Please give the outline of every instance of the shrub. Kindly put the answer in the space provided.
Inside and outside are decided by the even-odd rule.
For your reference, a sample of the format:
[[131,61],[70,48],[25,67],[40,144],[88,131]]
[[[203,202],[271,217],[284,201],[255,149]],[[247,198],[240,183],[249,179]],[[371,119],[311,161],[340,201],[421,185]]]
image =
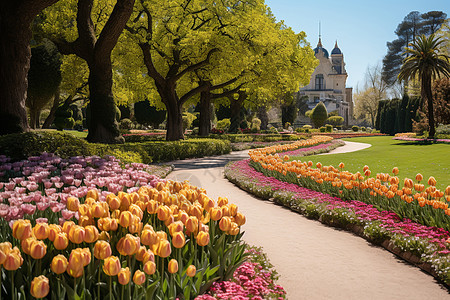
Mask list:
[[357,132],[359,131],[359,127],[355,125],[353,126],[352,127],[352,131]]
[[326,123],[331,125],[335,127],[338,126],[342,125],[344,121],[344,118],[340,116],[330,116],[326,121]]
[[366,131],[366,127],[361,127],[361,129],[360,127],[361,131],[365,132]]
[[251,129],[253,130],[260,131],[261,121],[259,118],[253,118],[252,120]]
[[231,123],[230,119],[226,118],[224,119],[223,119],[217,122],[217,124],[216,128],[222,130],[227,131],[229,128],[231,124]]
[[133,124],[131,120],[127,118],[123,119],[122,119],[119,124],[119,128],[122,130],[131,130],[133,128]]
[[275,127],[271,126],[268,128],[268,133],[273,134],[278,134],[278,131]]
[[314,109],[313,109],[310,117],[315,127],[318,128],[324,125],[326,120],[327,120],[328,116],[327,110],[325,106],[322,102],[319,102]]
[[323,126],[319,128],[320,132],[325,132],[326,131],[326,127],[323,127]]
[[244,130],[245,129],[249,129],[249,122],[245,121],[247,120],[242,120],[240,124],[239,128]]
[[193,121],[196,119],[196,115],[188,112],[185,112],[183,115],[182,119],[183,125],[183,129],[185,130],[191,128]]
[[75,121],[72,116],[73,114],[72,110],[71,110],[67,104],[62,104],[64,105],[59,106],[56,111],[55,114],[54,124],[57,129],[61,131],[61,130],[66,129],[72,129],[75,124]]
[[326,127],[326,131],[328,132],[332,132],[333,130],[333,126],[328,124],[324,127]]
[[150,125],[154,128],[159,128],[159,126],[166,118],[166,110],[160,109],[154,106],[151,106],[148,100],[144,100],[146,101],[141,101],[134,104],[134,115],[138,123],[144,125]]

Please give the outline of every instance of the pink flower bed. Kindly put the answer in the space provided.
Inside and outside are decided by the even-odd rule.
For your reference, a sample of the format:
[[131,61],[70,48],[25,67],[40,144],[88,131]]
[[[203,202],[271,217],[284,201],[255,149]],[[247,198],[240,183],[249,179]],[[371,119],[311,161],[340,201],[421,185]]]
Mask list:
[[450,143],[450,139],[425,139],[409,137],[401,136],[400,136],[392,138],[395,140],[407,141],[418,142],[435,142],[446,143]]
[[94,156],[90,157],[73,157],[69,159],[62,159],[54,154],[44,153],[40,156],[32,157],[26,160],[11,163],[6,156],[0,156],[0,177],[7,178],[0,183],[0,217],[8,222],[26,217],[36,219],[45,215],[45,211],[49,209],[58,217],[60,222],[79,216],[66,209],[66,201],[69,196],[85,197],[89,189],[95,189],[99,191],[100,200],[104,200],[109,193],[116,193],[120,191],[126,191],[130,193],[138,190],[140,186],[149,184],[153,186],[162,179],[146,171],[152,167],[141,163],[133,163],[122,167],[119,160],[111,156],[103,158]]

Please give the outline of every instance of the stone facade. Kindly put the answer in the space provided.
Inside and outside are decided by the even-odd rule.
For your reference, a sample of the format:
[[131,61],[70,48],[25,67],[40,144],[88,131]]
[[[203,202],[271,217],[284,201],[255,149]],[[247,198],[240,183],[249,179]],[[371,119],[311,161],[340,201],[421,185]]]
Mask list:
[[347,125],[351,124],[353,119],[353,111],[352,88],[346,88],[346,80],[348,76],[345,67],[344,57],[336,42],[335,46],[330,55],[322,45],[320,37],[317,47],[314,49],[316,58],[319,60],[319,64],[316,68],[311,77],[310,83],[306,86],[300,89],[299,94],[300,97],[308,96],[308,109],[314,108],[319,101],[323,102],[327,108],[327,112],[337,111],[340,116],[344,117],[344,124]]

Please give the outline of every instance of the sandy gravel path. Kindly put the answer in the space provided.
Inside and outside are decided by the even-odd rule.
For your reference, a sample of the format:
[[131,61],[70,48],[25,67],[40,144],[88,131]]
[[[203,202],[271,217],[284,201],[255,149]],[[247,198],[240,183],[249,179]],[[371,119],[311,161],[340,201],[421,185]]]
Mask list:
[[279,282],[287,291],[289,299],[450,299],[450,294],[429,275],[425,274],[419,269],[399,259],[394,255],[381,248],[371,245],[365,240],[350,233],[325,226],[317,221],[310,220],[289,210],[267,201],[260,200],[241,190],[224,178],[223,167],[229,160],[248,158],[246,150],[225,156],[174,162],[175,170],[168,178],[180,180],[190,179],[192,183],[205,188],[211,197],[226,196],[233,203],[237,204],[247,218],[247,222],[244,226],[244,240],[250,244],[262,247],[281,276]]

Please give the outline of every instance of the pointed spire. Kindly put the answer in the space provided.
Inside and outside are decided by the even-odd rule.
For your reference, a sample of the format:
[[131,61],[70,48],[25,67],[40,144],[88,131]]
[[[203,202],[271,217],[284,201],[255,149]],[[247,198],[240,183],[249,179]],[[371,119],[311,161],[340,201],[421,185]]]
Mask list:
[[323,48],[321,40],[321,38],[319,35],[319,40],[317,46],[319,48]]
[[335,43],[335,48],[339,48],[337,43],[337,39]]

